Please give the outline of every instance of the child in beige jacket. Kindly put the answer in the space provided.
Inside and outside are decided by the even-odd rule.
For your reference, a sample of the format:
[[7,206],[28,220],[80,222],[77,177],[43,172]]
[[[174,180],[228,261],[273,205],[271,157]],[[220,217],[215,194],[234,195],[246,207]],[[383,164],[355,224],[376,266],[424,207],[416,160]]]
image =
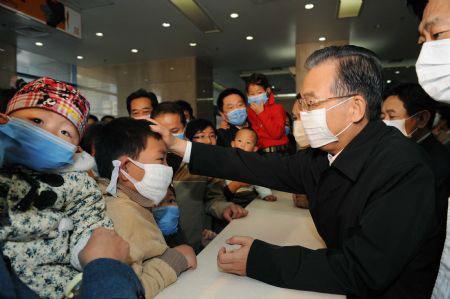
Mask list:
[[[132,267],[140,279],[145,289],[146,298],[152,298],[163,289],[174,282],[181,273],[187,269],[196,267],[196,258],[193,249],[185,244],[172,248],[168,248],[160,229],[152,214],[151,208],[163,209],[174,206],[170,203],[172,196],[168,191],[172,178],[172,169],[165,164],[166,147],[159,134],[151,131],[146,120],[135,120],[128,118],[119,118],[104,126],[99,134],[95,139],[95,155],[98,171],[101,178],[98,182],[105,195],[108,216],[112,219],[116,232],[129,243]],[[161,225],[166,225],[174,222],[174,218],[168,208],[168,213],[164,213]],[[109,181],[106,177],[112,177]]]

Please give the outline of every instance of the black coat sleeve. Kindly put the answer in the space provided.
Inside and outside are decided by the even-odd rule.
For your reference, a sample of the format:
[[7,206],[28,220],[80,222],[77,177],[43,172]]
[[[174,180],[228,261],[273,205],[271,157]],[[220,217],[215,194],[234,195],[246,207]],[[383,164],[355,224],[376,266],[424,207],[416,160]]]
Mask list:
[[262,186],[281,191],[304,194],[304,190],[300,167],[308,167],[306,156],[303,152],[299,152],[292,156],[270,155],[262,155],[255,153],[242,151],[238,149],[213,146],[197,143],[192,143],[192,149],[189,166],[191,173],[243,182],[255,185]]
[[299,246],[288,246],[282,247],[255,240],[250,250],[247,265],[247,276],[280,287],[364,297],[369,293],[374,294],[383,290],[393,283],[409,262],[417,255],[418,251],[434,232],[436,228],[435,220],[436,216],[434,208],[430,208],[430,199],[435,196],[434,179],[430,169],[423,165],[394,165],[392,173],[386,175],[385,185],[375,191],[370,201],[364,210],[357,226],[348,235],[340,248],[312,250]]

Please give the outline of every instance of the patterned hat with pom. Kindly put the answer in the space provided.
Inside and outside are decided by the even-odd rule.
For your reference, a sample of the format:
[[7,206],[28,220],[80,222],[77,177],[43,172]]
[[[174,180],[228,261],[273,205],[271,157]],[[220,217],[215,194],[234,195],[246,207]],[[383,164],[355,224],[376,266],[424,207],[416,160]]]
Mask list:
[[89,102],[71,85],[47,77],[43,77],[29,83],[19,90],[9,102],[7,108],[6,114],[8,115],[15,111],[27,108],[40,108],[52,111],[59,114],[69,120],[77,129],[81,139],[85,130],[90,108]]

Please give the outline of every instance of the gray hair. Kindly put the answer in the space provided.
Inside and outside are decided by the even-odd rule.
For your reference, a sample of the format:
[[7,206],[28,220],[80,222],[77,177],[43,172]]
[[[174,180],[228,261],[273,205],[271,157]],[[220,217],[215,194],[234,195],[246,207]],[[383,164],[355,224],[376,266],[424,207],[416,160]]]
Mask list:
[[337,67],[335,82],[332,87],[331,92],[337,96],[341,96],[351,94],[358,94],[362,96],[368,105],[367,117],[371,121],[379,119],[381,109],[382,97],[384,89],[384,82],[382,76],[382,67],[379,59],[375,53],[367,49],[352,45],[346,45],[344,46],[331,46],[316,51],[308,57],[305,66],[308,70],[326,61],[336,61]]

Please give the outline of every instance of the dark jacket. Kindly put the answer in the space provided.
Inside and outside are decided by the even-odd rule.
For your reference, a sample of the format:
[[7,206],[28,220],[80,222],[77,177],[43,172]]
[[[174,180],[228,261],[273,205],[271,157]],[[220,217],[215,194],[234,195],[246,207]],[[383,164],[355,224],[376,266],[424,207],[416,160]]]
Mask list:
[[450,153],[445,146],[440,143],[431,133],[430,135],[420,142],[418,142],[421,146],[427,153],[430,159],[430,165],[435,173],[436,174],[437,192],[438,206],[439,210],[443,212],[441,216],[444,222],[446,218],[447,212],[448,199],[450,195]]
[[250,250],[247,262],[247,276],[281,287],[328,293],[344,294],[351,298],[429,298],[436,278],[442,246],[439,234],[439,224],[437,218],[434,175],[426,160],[426,155],[418,145],[404,137],[397,129],[387,127],[380,120],[369,123],[338,156],[330,167],[326,152],[316,149],[308,149],[287,157],[274,155],[263,156],[238,150],[193,143],[190,162],[191,172],[255,184],[291,193],[307,194],[310,204],[310,211],[317,230],[327,245],[327,249],[312,250],[299,246],[278,247],[256,239]]
[[[88,264],[84,269],[81,290],[81,294],[80,298],[84,299],[93,298],[97,299],[110,298],[144,298],[144,291],[137,277],[129,266],[114,260],[108,259],[97,259]],[[28,299],[38,299],[39,297],[23,283],[19,279],[12,270],[7,259],[2,256],[0,259],[0,279],[1,283],[0,294],[0,298],[5,299],[21,298]]]
[[235,126],[230,124],[230,128],[228,129],[222,129],[224,128],[217,129],[217,145],[225,147],[231,147],[231,142],[232,142],[235,135],[239,130],[239,128]]

